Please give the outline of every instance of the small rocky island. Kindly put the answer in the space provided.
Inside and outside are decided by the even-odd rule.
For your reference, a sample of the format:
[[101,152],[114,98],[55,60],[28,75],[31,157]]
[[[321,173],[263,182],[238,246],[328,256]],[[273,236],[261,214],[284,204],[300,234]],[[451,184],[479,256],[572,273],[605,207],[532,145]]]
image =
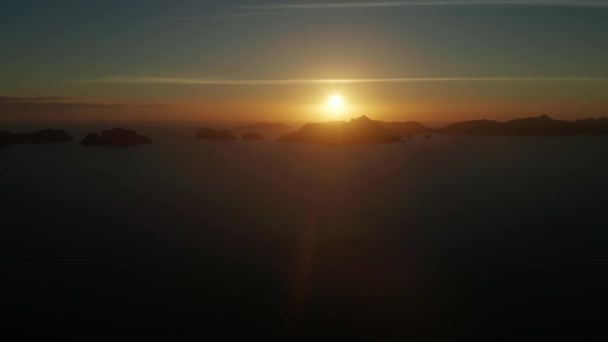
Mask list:
[[293,142],[312,143],[324,145],[341,145],[364,144],[394,143],[402,141],[398,135],[394,135],[391,131],[383,127],[378,123],[365,116],[360,117],[349,121],[341,121],[322,123],[307,124],[294,133],[288,134],[279,138],[278,141],[285,142]]
[[213,141],[234,141],[239,139],[234,135],[231,131],[227,130],[217,130],[210,128],[201,128],[196,134],[196,138],[200,140]]
[[146,144],[149,144],[153,141],[148,137],[138,134],[136,131],[128,129],[116,128],[110,130],[106,130],[99,134],[89,134],[81,141],[81,145],[88,146],[134,146]]
[[0,146],[6,146],[10,144],[35,143],[49,143],[68,142],[74,140],[72,136],[71,136],[62,130],[52,129],[46,129],[44,130],[38,131],[30,133],[21,133],[15,134],[8,132],[4,131],[0,132]]
[[261,135],[257,133],[244,133],[242,136],[242,140],[245,141],[261,141],[265,140],[264,136]]

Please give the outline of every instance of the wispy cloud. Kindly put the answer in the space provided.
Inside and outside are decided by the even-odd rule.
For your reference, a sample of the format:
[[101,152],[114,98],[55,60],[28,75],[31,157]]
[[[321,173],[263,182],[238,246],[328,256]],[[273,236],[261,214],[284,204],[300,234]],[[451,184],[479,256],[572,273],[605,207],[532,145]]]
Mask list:
[[241,10],[233,13],[212,15],[199,16],[183,17],[179,17],[171,18],[164,21],[181,22],[202,21],[220,19],[238,19],[242,18],[258,16],[267,14],[269,15],[276,14],[276,12],[272,12],[254,11],[250,10],[246,11]]
[[238,6],[237,8],[243,10],[304,10],[335,9],[353,9],[376,8],[398,7],[445,6],[547,6],[564,6],[587,7],[608,7],[608,0],[451,0],[435,0],[417,1],[360,1],[325,3],[321,2],[317,2],[293,4],[283,4],[250,5]]
[[415,77],[381,78],[341,79],[234,79],[212,78],[183,78],[161,77],[144,77],[112,76],[82,81],[78,84],[110,83],[117,84],[156,84],[179,85],[227,86],[272,86],[289,85],[356,84],[387,83],[443,82],[608,82],[608,77]]
[[608,0],[423,0],[402,0],[400,1],[360,1],[326,2],[282,3],[255,5],[240,5],[231,7],[229,12],[212,15],[208,15],[170,18],[164,20],[183,22],[216,20],[229,19],[244,19],[250,17],[285,15],[291,13],[308,13],[316,11],[371,9],[393,8],[420,7],[481,6],[512,6],[557,7],[582,7],[602,9],[603,8],[608,9]]

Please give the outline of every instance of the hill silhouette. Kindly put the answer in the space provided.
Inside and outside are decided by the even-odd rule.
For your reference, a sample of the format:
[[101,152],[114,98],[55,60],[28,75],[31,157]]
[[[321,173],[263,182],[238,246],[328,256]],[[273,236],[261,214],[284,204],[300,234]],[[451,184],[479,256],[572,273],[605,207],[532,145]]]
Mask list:
[[239,139],[229,130],[217,130],[210,128],[202,128],[196,133],[196,138],[200,140],[225,141],[234,141]]
[[425,134],[429,133],[434,130],[426,127],[420,123],[415,121],[397,122],[393,122],[375,121],[384,128],[389,130],[395,134],[405,135],[410,134]]
[[265,137],[257,133],[246,133],[242,134],[242,140],[245,141],[261,141],[265,140]]
[[382,143],[393,143],[401,141],[400,137],[396,135],[376,122],[365,116],[360,117],[349,121],[339,121],[323,123],[306,124],[296,132],[282,136],[278,140],[282,142],[296,142],[315,143],[325,145],[371,144]]
[[101,135],[97,134],[89,134],[81,141],[81,145],[90,146],[102,145],[103,146],[133,146],[145,144],[149,144],[153,141],[145,136],[138,134],[136,131],[128,129],[116,128],[110,130],[106,130],[101,133]]
[[504,135],[527,136],[547,136],[570,135],[579,135],[608,134],[608,119],[604,118],[596,119],[589,119],[573,121],[555,120],[546,115],[541,116],[518,119],[502,122],[490,120],[479,120],[460,122],[452,124],[440,129],[436,130],[438,133],[451,134],[486,135]]
[[258,122],[256,123],[255,123],[239,127],[239,129],[242,129],[254,131],[281,130],[287,130],[291,128],[291,127],[285,124],[281,123],[262,122]]

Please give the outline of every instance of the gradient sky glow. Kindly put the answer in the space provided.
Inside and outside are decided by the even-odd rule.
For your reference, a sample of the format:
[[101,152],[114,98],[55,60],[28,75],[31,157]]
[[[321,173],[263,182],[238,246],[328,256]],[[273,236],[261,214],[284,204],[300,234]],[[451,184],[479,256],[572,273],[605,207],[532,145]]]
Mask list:
[[324,119],[319,107],[333,91],[343,94],[355,114],[388,120],[416,120],[432,123],[481,118],[502,119],[544,114],[566,119],[608,116],[608,1],[592,0],[465,1],[272,1],[216,0],[165,1],[153,0],[62,1],[22,0],[0,3],[0,40],[4,43],[0,59],[0,120],[75,119],[81,120],[186,119],[242,121],[274,120],[287,121],[315,121]]

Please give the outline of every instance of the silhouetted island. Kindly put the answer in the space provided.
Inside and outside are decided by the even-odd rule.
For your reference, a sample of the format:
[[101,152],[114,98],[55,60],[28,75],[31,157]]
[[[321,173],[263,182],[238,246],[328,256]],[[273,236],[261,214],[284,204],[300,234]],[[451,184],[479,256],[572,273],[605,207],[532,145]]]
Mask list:
[[504,122],[500,122],[491,120],[478,120],[461,122],[452,124],[437,130],[437,132],[445,134],[489,135],[541,136],[581,135],[608,134],[608,119],[606,118],[571,121],[557,120],[553,119],[546,115],[542,115],[537,117],[524,118]]
[[426,127],[420,123],[415,121],[397,122],[393,122],[375,121],[379,124],[384,128],[396,134],[402,135],[411,134],[426,134],[434,131],[430,128]]
[[307,124],[294,133],[285,135],[279,138],[278,141],[285,142],[297,142],[314,143],[326,145],[370,144],[383,143],[393,143],[401,141],[400,137],[393,134],[376,122],[371,120],[364,115],[356,119],[352,119],[348,122],[342,121]]
[[258,131],[277,130],[275,131],[282,130],[286,130],[290,129],[290,126],[280,123],[259,122],[257,123],[251,124],[240,127],[240,129],[244,129],[254,131]]
[[242,140],[245,141],[261,141],[265,140],[264,136],[261,135],[257,133],[246,133],[242,135]]
[[73,137],[68,134],[63,130],[51,129],[46,129],[44,130],[38,131],[30,133],[23,133],[13,134],[9,132],[2,132],[0,140],[7,144],[16,143],[14,144],[27,143],[45,143],[68,142],[73,140]]
[[196,138],[201,140],[224,141],[234,141],[239,139],[229,130],[217,130],[210,128],[202,128],[196,133]]
[[153,141],[145,136],[138,134],[136,131],[128,129],[116,128],[110,130],[106,130],[101,133],[101,135],[95,133],[87,135],[81,142],[81,145],[90,146],[133,146],[145,144],[149,144]]

